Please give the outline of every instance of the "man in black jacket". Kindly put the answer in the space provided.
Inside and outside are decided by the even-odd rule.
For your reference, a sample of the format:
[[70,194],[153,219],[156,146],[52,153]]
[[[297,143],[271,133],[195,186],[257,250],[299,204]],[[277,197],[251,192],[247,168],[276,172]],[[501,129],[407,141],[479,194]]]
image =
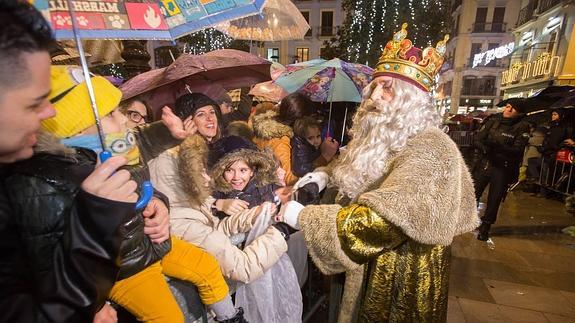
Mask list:
[[507,190],[509,185],[517,181],[520,167],[523,157],[524,150],[529,138],[529,124],[521,119],[525,112],[525,105],[523,99],[509,99],[502,114],[495,115],[489,118],[476,134],[475,145],[481,156],[473,174],[477,202],[480,199],[486,186],[489,185],[488,201],[479,230],[478,239],[484,241],[488,240],[491,225],[496,221],[499,206]]
[[[53,42],[50,27],[41,14],[24,0],[2,0],[0,4],[0,19],[3,23],[0,33],[0,322],[89,322],[102,307],[119,269],[118,258],[121,240],[119,229],[134,212],[134,203],[137,199],[136,186],[127,171],[116,170],[127,162],[124,157],[113,157],[93,170],[83,182],[71,209],[71,217],[58,228],[43,235],[38,234],[40,228],[46,228],[53,208],[65,207],[54,203],[46,205],[36,205],[38,195],[23,196],[11,182],[19,165],[33,155],[33,151],[41,121],[54,116],[55,112],[47,98],[50,93],[50,62],[49,48]],[[37,212],[19,212],[15,210],[13,200],[16,196],[31,207],[37,206]],[[50,172],[50,165],[39,163],[35,173]],[[38,177],[23,185],[42,185],[42,177]],[[60,187],[57,191],[47,192],[53,194],[67,194],[65,187]]]

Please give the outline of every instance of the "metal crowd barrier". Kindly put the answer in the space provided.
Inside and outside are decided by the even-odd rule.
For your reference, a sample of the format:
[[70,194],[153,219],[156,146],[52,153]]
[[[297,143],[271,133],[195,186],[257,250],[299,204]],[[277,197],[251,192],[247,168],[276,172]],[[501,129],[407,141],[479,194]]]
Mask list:
[[453,131],[449,130],[448,134],[455,143],[460,147],[472,147],[473,145],[474,135],[474,131]]
[[539,185],[549,190],[566,195],[573,195],[575,186],[575,182],[573,177],[574,173],[574,162],[575,152],[571,149],[561,149],[557,154],[555,160],[546,159],[544,158],[541,164],[541,168],[539,181]]

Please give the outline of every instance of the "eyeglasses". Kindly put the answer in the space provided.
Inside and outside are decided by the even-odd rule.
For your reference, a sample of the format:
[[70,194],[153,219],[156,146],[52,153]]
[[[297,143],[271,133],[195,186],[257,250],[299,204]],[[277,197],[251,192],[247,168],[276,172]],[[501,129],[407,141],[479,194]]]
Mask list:
[[136,123],[140,123],[143,120],[146,124],[148,121],[147,116],[144,116],[137,111],[129,110],[127,112],[127,117],[132,121]]

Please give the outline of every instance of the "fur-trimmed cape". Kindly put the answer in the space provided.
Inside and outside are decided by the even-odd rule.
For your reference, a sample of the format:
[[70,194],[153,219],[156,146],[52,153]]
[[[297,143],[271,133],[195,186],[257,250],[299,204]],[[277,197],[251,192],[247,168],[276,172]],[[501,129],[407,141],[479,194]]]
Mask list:
[[[327,205],[307,206],[301,213],[299,220],[310,254],[320,270],[326,274],[347,273],[339,322],[441,322],[445,320],[447,307],[447,292],[449,268],[449,246],[455,236],[475,229],[479,225],[472,179],[465,163],[455,143],[439,129],[433,128],[424,131],[408,140],[407,145],[389,160],[389,168],[370,190],[360,193],[355,205],[369,209],[372,213],[360,212],[360,207],[342,209],[340,205]],[[390,232],[401,232],[394,241]],[[362,264],[368,265],[368,270],[363,271]]]

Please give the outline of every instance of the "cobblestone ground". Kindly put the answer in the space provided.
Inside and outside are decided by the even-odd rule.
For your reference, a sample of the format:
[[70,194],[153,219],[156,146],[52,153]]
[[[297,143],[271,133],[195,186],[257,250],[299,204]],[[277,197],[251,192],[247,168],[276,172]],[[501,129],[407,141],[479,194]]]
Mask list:
[[500,209],[498,223],[493,229],[492,244],[476,240],[474,233],[469,233],[456,238],[452,247],[452,262],[450,282],[448,322],[453,323],[466,322],[575,322],[575,238],[561,232],[562,228],[575,224],[575,216],[566,212],[562,202],[536,197],[520,192],[513,192],[508,195],[507,199]]

